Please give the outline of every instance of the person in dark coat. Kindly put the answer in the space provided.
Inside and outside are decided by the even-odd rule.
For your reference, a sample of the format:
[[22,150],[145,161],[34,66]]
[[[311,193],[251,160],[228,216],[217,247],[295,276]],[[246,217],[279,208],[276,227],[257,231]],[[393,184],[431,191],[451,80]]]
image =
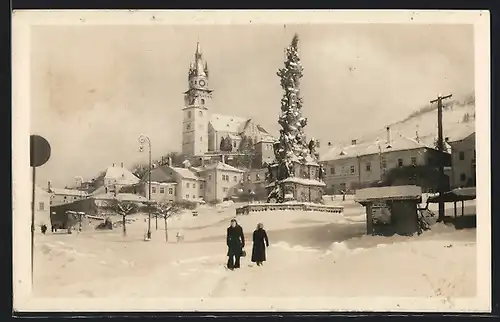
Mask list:
[[240,259],[243,253],[243,249],[245,246],[245,241],[242,227],[239,225],[235,219],[232,219],[230,227],[227,228],[227,238],[228,254],[227,252],[228,260],[227,265],[228,269],[232,270],[236,268],[240,268]]
[[269,242],[268,237],[266,232],[263,228],[263,224],[259,223],[256,230],[253,233],[253,245],[251,261],[256,263],[260,267],[266,259],[266,247],[269,247]]

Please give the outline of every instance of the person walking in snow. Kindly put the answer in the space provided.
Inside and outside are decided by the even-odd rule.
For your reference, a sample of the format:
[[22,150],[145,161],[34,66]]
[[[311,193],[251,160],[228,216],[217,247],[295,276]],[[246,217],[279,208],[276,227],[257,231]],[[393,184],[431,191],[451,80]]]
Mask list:
[[240,259],[243,253],[243,249],[245,246],[245,240],[242,227],[237,223],[236,219],[232,219],[231,222],[230,227],[227,228],[227,241],[228,251],[227,255],[228,257],[227,268],[231,270],[240,268]]
[[253,245],[251,261],[256,263],[260,267],[266,259],[266,247],[269,247],[269,242],[267,234],[263,227],[263,223],[259,223],[256,229],[253,233]]

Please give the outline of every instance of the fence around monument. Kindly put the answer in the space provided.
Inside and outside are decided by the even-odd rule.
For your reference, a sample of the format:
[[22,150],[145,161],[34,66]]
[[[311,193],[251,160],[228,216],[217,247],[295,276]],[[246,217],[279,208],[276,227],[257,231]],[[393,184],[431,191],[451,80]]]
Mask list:
[[236,215],[240,215],[249,214],[250,212],[273,211],[313,211],[322,212],[337,213],[342,214],[345,207],[341,206],[323,205],[319,204],[305,203],[296,202],[292,203],[252,203],[236,208]]

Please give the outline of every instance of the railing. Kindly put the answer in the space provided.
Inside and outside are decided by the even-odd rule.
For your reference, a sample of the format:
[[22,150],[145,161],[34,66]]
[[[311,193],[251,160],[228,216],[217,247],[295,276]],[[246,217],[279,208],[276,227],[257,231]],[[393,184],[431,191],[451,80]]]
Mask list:
[[250,212],[271,211],[315,211],[322,212],[337,213],[342,214],[344,207],[342,206],[337,206],[317,204],[309,203],[301,203],[298,202],[294,203],[260,203],[250,204],[236,208],[236,215],[240,215],[249,214]]

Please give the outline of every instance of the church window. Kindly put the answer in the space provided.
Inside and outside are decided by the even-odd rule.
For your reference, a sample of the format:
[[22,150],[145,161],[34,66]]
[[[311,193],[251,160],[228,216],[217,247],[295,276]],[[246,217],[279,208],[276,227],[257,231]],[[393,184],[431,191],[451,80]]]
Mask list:
[[205,104],[205,100],[203,99],[201,99],[201,104],[204,105]]

